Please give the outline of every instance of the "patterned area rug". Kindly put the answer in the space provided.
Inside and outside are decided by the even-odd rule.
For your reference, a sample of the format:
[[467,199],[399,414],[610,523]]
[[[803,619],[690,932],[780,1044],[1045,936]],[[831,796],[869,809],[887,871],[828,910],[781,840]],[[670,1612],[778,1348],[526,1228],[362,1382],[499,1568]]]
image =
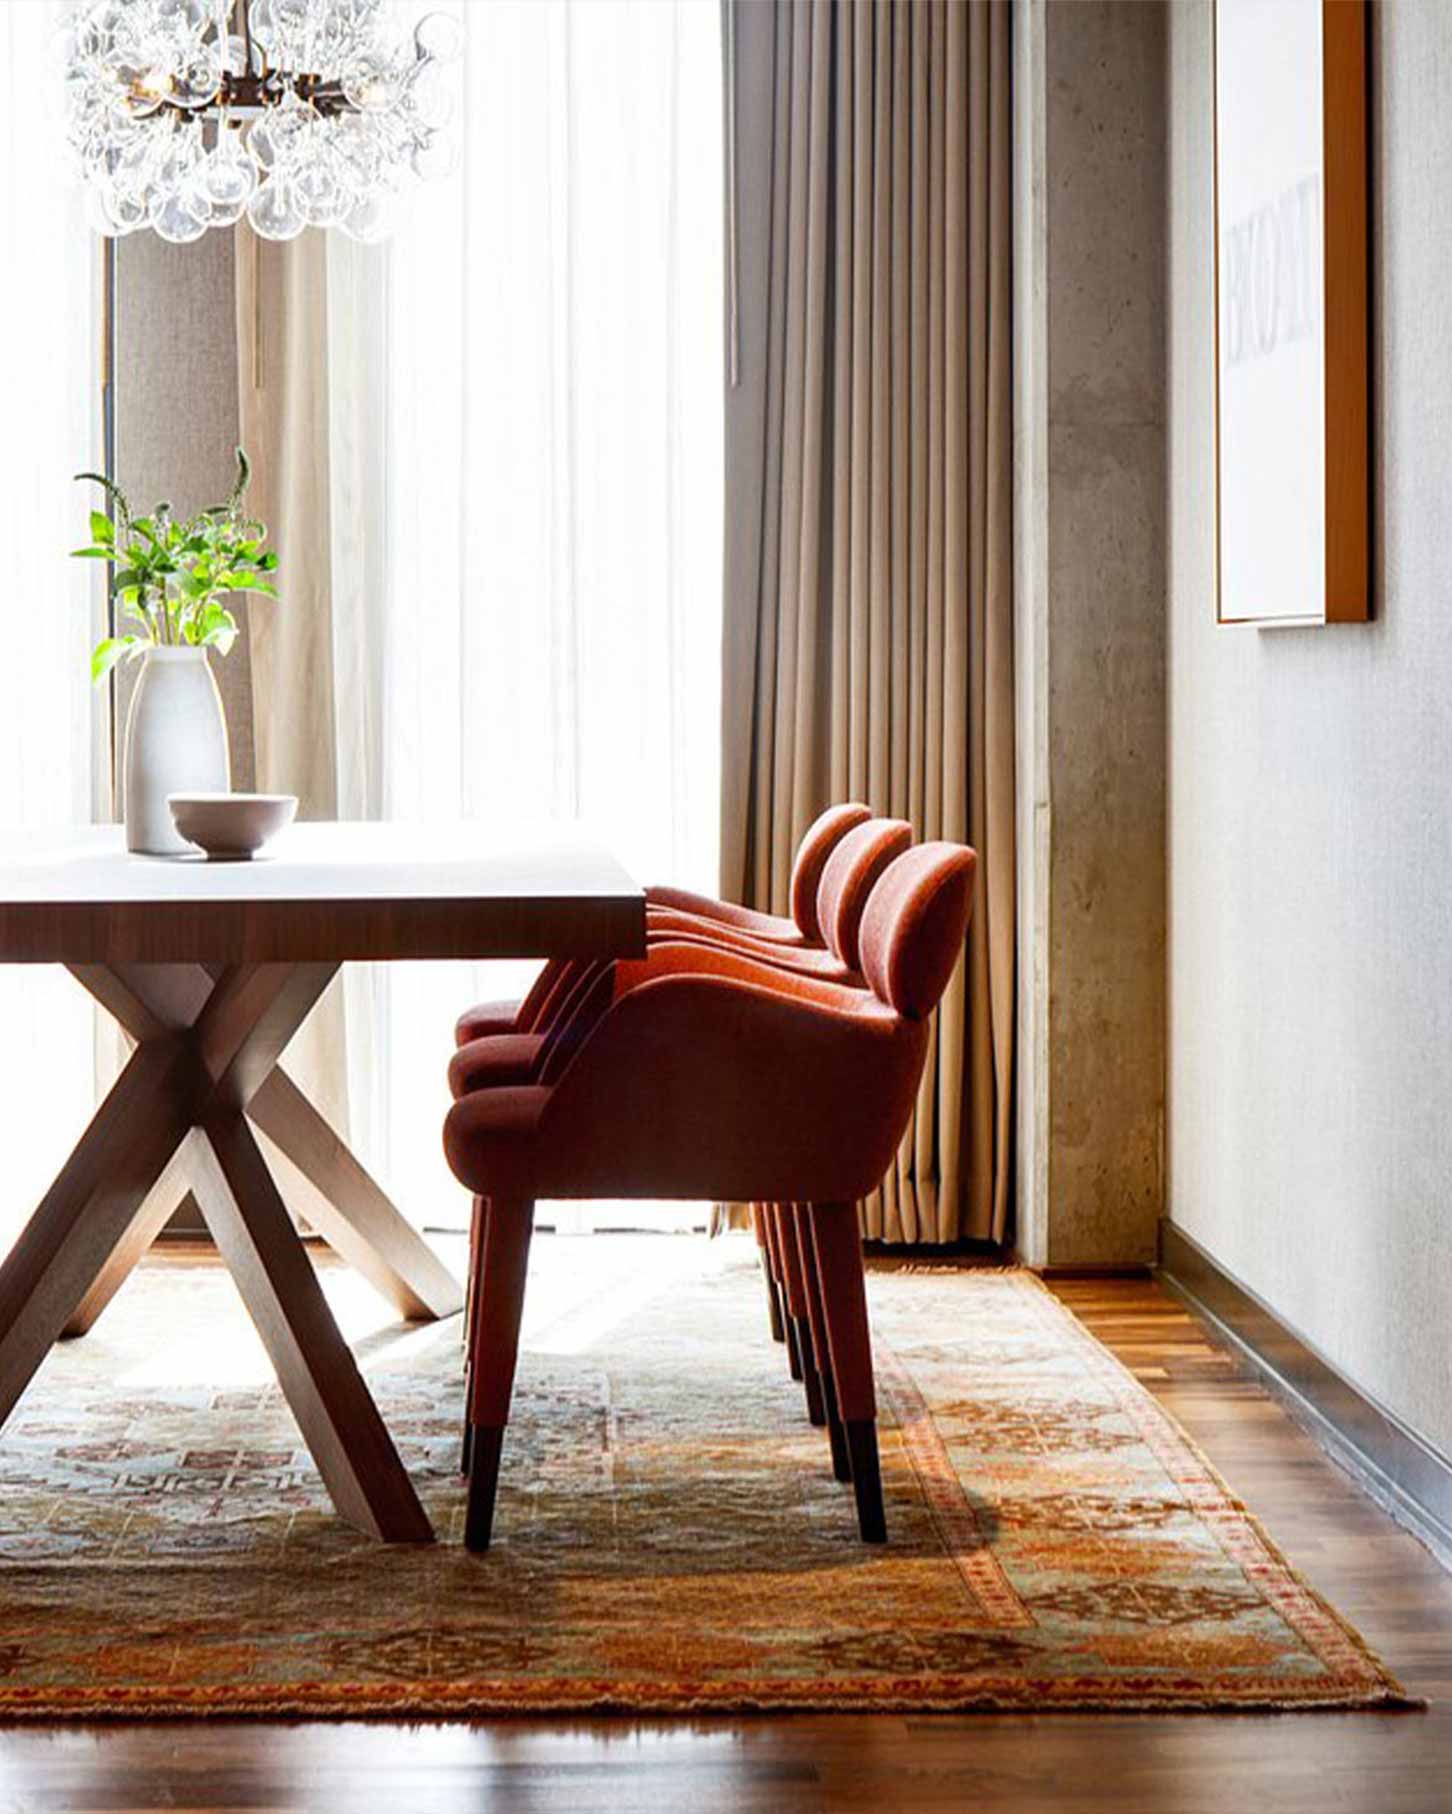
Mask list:
[[1193,1447],[1126,1371],[1028,1274],[990,1271],[876,1272],[869,1281],[879,1352],[889,1546],[867,1550],[856,1539],[849,1489],[837,1486],[766,1327],[752,1244],[660,1240],[625,1268],[609,1238],[537,1240],[531,1310],[492,1553],[473,1559],[460,1547],[458,1325],[380,1326],[377,1301],[340,1268],[324,1275],[440,1537],[433,1547],[383,1550],[336,1521],[225,1275],[212,1265],[144,1267],[89,1338],[57,1349],[0,1439],[0,1718],[238,1714],[445,1716],[544,1710],[1338,1708],[1407,1704],[1397,1685],[1348,1625],[1294,1573]]

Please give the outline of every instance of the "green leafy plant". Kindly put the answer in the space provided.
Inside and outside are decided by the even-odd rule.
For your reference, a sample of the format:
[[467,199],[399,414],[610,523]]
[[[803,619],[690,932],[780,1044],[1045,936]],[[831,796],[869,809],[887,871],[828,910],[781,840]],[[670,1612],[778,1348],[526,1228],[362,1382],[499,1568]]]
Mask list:
[[251,474],[245,451],[237,448],[237,479],[226,501],[184,521],[173,521],[169,503],[159,503],[149,515],[134,516],[124,492],[101,473],[78,473],[75,479],[101,485],[112,511],[93,510],[90,515],[91,545],[72,551],[74,557],[114,562],[111,591],[115,606],[117,634],[103,638],[92,653],[92,679],[100,683],[117,664],[156,646],[209,646],[225,656],[239,631],[227,601],[237,594],[254,593],[277,597],[270,575],[278,569],[277,553],[264,549],[267,526],[245,515],[245,497]]

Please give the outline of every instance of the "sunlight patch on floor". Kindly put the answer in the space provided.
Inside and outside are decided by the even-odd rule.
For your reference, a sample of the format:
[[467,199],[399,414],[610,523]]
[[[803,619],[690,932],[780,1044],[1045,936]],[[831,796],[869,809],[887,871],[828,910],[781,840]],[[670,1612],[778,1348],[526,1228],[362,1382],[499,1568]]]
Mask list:
[[[700,1235],[600,1234],[577,1235],[540,1233],[533,1244],[522,1334],[523,1347],[560,1356],[607,1344],[610,1331],[687,1281],[755,1257],[750,1237],[735,1233],[712,1240]],[[239,1297],[213,1322],[206,1344],[183,1347],[167,1339],[165,1326],[142,1333],[131,1321],[141,1307],[124,1287],[95,1332],[104,1339],[112,1328],[126,1360],[116,1374],[117,1384],[136,1389],[201,1385],[235,1388],[266,1384],[273,1378],[272,1367]],[[345,1339],[364,1366],[397,1364],[440,1341],[458,1343],[462,1337],[459,1317],[424,1324],[408,1324],[357,1274],[324,1254],[316,1269],[326,1297]],[[467,1242],[460,1236],[439,1236],[430,1242],[456,1276],[462,1279],[467,1262]],[[185,1290],[190,1269],[221,1264],[199,1257],[175,1268],[176,1290]]]

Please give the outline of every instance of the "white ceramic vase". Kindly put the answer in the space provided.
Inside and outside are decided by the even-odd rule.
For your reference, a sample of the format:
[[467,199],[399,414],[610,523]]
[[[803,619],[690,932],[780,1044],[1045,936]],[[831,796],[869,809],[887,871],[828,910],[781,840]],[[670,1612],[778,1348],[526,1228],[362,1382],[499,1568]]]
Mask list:
[[141,673],[132,697],[125,740],[124,785],[127,848],[133,852],[158,855],[194,853],[194,847],[177,833],[167,802],[169,793],[225,792],[230,789],[229,749],[222,701],[204,648],[155,646],[143,655]]

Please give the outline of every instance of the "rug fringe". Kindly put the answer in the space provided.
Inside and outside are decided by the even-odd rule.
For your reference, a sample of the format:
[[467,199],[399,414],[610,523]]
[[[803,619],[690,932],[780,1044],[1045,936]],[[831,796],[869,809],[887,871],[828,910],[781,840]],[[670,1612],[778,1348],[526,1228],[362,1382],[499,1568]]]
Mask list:
[[1262,1715],[1304,1712],[1425,1712],[1428,1701],[1396,1689],[1357,1695],[1315,1694],[1299,1699],[1261,1695],[1235,1701],[1194,1693],[1179,1699],[1158,1695],[1114,1697],[992,1692],[905,1695],[785,1693],[778,1697],[734,1688],[722,1693],[662,1694],[658,1687],[620,1685],[592,1695],[545,1691],[523,1695],[503,1689],[472,1690],[457,1697],[413,1689],[402,1695],[271,1694],[255,1700],[232,1698],[203,1700],[169,1696],[118,1705],[104,1690],[77,1690],[75,1699],[26,1702],[0,1696],[0,1723],[136,1723],[160,1720],[304,1720],[448,1723],[484,1718],[517,1718],[588,1715],[613,1717],[768,1716],[791,1714],[895,1714],[971,1715],[1001,1713]]

